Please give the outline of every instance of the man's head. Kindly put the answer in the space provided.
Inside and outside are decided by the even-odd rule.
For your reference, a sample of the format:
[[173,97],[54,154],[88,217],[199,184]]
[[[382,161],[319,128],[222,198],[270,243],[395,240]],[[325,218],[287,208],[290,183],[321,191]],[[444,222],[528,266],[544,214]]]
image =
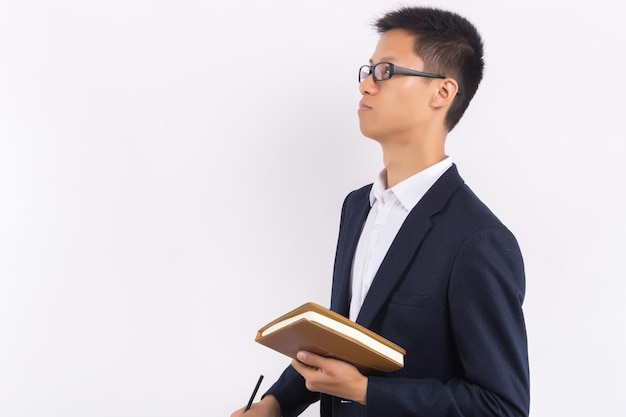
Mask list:
[[[397,53],[388,46],[396,47],[392,42],[410,42],[411,54],[418,58],[414,60],[406,55],[393,64],[443,77],[435,78],[401,76],[407,78],[403,83],[418,83],[428,84],[435,83],[434,87],[441,87],[444,94],[448,91],[454,93],[448,99],[444,123],[448,131],[456,125],[465,111],[474,95],[482,78],[484,65],[482,40],[476,28],[464,18],[452,12],[431,8],[407,7],[386,14],[375,22],[375,27],[381,35],[381,40],[374,55],[384,55],[372,58],[371,66],[377,64],[376,59],[384,59],[390,53]],[[384,81],[367,80],[373,84],[366,85],[365,79],[362,84],[361,91],[365,96],[370,93],[376,93],[383,88],[382,83],[390,83],[392,79]],[[453,79],[452,83],[445,82]],[[400,78],[397,74],[394,78]]]

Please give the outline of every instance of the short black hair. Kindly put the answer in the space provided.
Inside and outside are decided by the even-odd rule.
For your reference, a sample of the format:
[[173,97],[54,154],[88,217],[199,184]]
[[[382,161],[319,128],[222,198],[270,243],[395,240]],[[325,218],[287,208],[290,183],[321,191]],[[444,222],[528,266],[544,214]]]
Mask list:
[[445,10],[427,7],[404,7],[389,13],[375,21],[374,26],[378,33],[382,34],[393,29],[399,29],[404,30],[416,37],[414,49],[416,54],[424,61],[424,71],[440,74],[455,79],[459,85],[459,93],[455,98],[446,116],[445,122],[449,132],[458,123],[476,92],[483,75],[484,68],[483,51],[483,42],[477,29],[465,18],[453,12]]

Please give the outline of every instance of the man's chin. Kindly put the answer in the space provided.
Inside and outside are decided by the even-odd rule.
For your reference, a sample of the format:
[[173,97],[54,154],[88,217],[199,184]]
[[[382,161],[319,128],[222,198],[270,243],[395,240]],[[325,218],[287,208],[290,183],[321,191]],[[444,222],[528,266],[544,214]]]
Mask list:
[[379,141],[380,135],[374,129],[368,128],[362,124],[360,124],[360,130],[363,136],[364,136],[375,141]]
[[363,136],[370,139],[380,143],[381,141],[381,137],[375,132],[369,131],[371,130],[361,129],[361,132]]

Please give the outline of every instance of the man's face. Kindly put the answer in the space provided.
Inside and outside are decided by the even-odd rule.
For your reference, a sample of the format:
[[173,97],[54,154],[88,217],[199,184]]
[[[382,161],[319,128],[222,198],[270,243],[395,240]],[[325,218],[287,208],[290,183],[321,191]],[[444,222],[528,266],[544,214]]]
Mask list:
[[[432,110],[429,105],[431,97],[436,93],[437,84],[422,77],[401,75],[397,74],[386,81],[375,81],[371,75],[360,84],[360,91],[363,97],[360,103],[358,112],[361,132],[366,136],[382,143],[393,140],[398,141],[404,141],[418,135],[426,129],[425,122],[430,119]],[[420,71],[424,71],[424,63],[414,52],[414,36],[403,30],[395,29],[383,34],[379,41],[371,59],[370,65],[374,65],[380,62],[390,62],[399,66]]]

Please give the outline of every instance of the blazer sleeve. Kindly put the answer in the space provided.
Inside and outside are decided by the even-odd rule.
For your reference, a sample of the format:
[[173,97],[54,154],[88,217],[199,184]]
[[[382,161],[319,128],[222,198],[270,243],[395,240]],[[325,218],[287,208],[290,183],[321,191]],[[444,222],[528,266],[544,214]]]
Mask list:
[[464,417],[513,416],[529,416],[529,381],[527,343],[522,307],[525,291],[525,280],[522,256],[514,236],[501,224],[485,227],[470,234],[460,247],[453,267],[448,290],[450,325],[463,371],[461,377],[456,377],[444,382],[432,379],[391,378],[373,376],[369,378],[367,394],[367,416],[386,415],[420,417],[440,415]]
[[294,417],[300,414],[312,403],[317,401],[321,398],[319,393],[312,392],[306,389],[304,378],[290,365],[284,371],[279,378],[263,396],[272,395],[276,398],[281,408],[282,417]]

